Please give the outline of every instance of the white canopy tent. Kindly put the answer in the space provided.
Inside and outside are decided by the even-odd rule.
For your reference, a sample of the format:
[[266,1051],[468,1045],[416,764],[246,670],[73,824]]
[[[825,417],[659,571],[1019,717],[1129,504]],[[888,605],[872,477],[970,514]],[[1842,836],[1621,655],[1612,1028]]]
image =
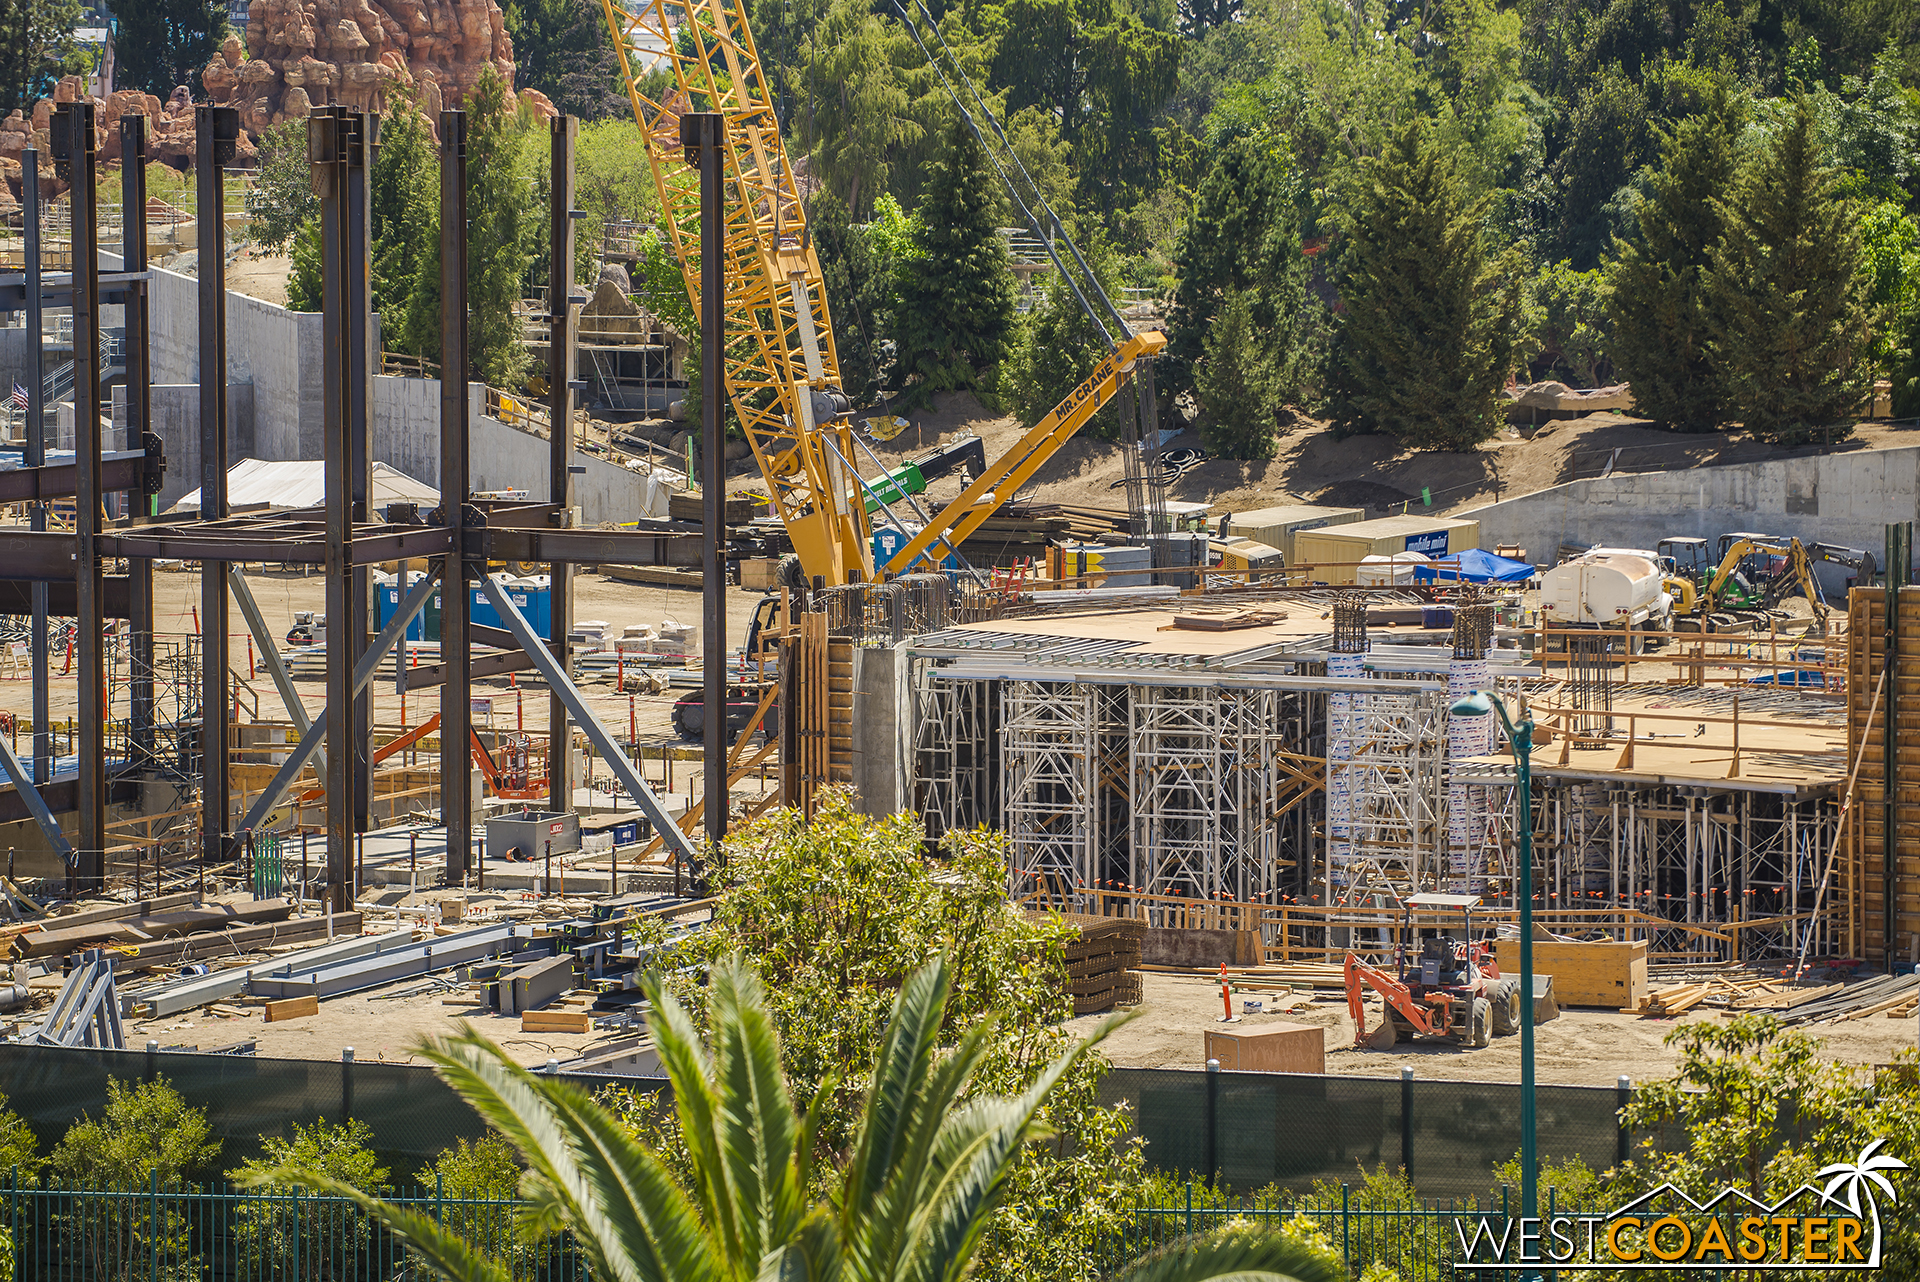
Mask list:
[[[269,461],[245,458],[228,469],[229,504],[235,510],[264,507],[271,511],[318,507],[325,503],[324,462],[315,460]],[[375,461],[370,476],[370,506],[377,515],[393,502],[412,502],[428,508],[439,504],[439,494],[435,489],[382,462]],[[197,487],[169,509],[169,513],[200,510],[200,491]]]

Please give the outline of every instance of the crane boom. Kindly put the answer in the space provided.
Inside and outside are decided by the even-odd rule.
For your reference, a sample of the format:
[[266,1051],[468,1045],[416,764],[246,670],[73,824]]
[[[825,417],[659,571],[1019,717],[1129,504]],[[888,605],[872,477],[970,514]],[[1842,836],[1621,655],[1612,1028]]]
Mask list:
[[[679,263],[696,316],[702,315],[698,182],[681,146],[679,118],[692,110],[723,115],[726,200],[723,370],[727,393],[806,575],[834,585],[872,576],[871,541],[864,504],[852,501],[846,462],[854,455],[823,277],[742,0],[600,0],[652,171],[671,250]],[[672,68],[666,99],[657,103],[639,89],[646,63],[662,61]]]

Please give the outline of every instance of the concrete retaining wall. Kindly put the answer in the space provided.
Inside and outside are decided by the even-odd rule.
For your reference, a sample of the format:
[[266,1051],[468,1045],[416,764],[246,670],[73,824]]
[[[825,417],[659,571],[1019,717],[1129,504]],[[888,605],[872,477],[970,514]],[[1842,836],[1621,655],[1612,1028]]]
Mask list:
[[1621,546],[1652,549],[1661,538],[1689,536],[1713,539],[1732,531],[1755,531],[1876,551],[1883,547],[1886,523],[1915,519],[1920,510],[1920,445],[1580,480],[1453,515],[1480,521],[1482,547],[1518,543],[1534,563],[1553,563],[1562,544]]

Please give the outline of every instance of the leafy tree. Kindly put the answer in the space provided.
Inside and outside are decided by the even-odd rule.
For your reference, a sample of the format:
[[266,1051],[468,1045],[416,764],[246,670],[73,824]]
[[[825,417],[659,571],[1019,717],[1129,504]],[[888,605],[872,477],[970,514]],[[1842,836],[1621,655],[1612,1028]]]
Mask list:
[[500,1259],[511,1254],[518,1276],[533,1275],[533,1248],[514,1239],[522,1171],[512,1144],[496,1133],[471,1142],[462,1137],[418,1174],[421,1182],[434,1188],[445,1204],[439,1221],[462,1240],[483,1245],[486,1253]]
[[891,196],[884,195],[876,202],[873,222],[865,227],[854,226],[844,205],[829,191],[818,191],[808,203],[808,222],[820,257],[842,377],[856,405],[867,403],[890,379],[893,361],[882,337],[891,331],[897,301],[896,282],[903,262],[912,255],[916,226]]
[[144,1187],[155,1174],[163,1184],[172,1184],[200,1172],[219,1154],[220,1142],[212,1139],[204,1109],[189,1108],[181,1094],[162,1078],[131,1085],[109,1078],[107,1104],[100,1120],[84,1117],[70,1126],[52,1152],[53,1172],[86,1187],[112,1189]]
[[[600,246],[609,222],[624,221],[644,224],[659,218],[659,206],[651,172],[637,124],[629,116],[584,123],[575,144],[576,204],[585,216],[577,222],[577,243],[591,263],[598,263]],[[578,275],[590,282],[595,278],[588,261],[581,264]]]
[[1725,222],[1717,198],[1728,189],[1737,171],[1737,142],[1745,114],[1737,99],[1722,94],[1704,111],[1685,120],[1662,139],[1663,157],[1649,196],[1636,207],[1637,231],[1631,239],[1619,241],[1609,275],[1611,290],[1607,313],[1613,329],[1612,353],[1621,376],[1631,385],[1637,411],[1679,431],[1711,431],[1724,420],[1727,391],[1710,351],[1711,327],[1706,275]]
[[198,94],[200,72],[216,53],[229,28],[226,5],[218,0],[105,0],[116,23],[116,86],[138,89],[166,100],[175,87],[184,85]]
[[[1043,297],[1025,319],[1020,339],[1000,382],[1001,390],[1024,426],[1034,427],[1087,378],[1109,351],[1108,341],[1086,312],[1068,284],[1056,274],[1049,276]],[[1096,411],[1083,430],[1110,441],[1122,437],[1122,414],[1133,402],[1124,395]],[[1118,289],[1111,256],[1095,245],[1089,259],[1110,295]]]
[[1608,298],[1606,274],[1598,270],[1576,273],[1565,260],[1538,273],[1533,283],[1533,338],[1539,349],[1533,363],[1547,376],[1582,388],[1600,386],[1612,375],[1611,334],[1606,312]]
[[1016,311],[1014,282],[1009,268],[1006,244],[999,231],[1007,217],[999,181],[965,123],[956,119],[948,127],[941,159],[916,214],[915,254],[902,265],[894,327],[900,372],[924,392],[969,388],[1008,355]]
[[1782,132],[1743,171],[1719,206],[1726,227],[1707,272],[1706,286],[1713,310],[1712,357],[1729,390],[1730,405],[1754,435],[1781,442],[1799,442],[1826,433],[1850,434],[1853,416],[1871,390],[1873,371],[1870,353],[1872,323],[1861,266],[1864,257],[1855,210],[1835,191],[1836,177],[1814,135],[1814,118],[1803,95]]
[[311,1282],[353,1276],[360,1254],[371,1241],[371,1225],[361,1217],[341,1217],[335,1209],[309,1198],[304,1204],[283,1196],[297,1191],[296,1186],[272,1181],[273,1172],[283,1168],[311,1170],[372,1195],[392,1192],[387,1171],[369,1146],[374,1134],[366,1122],[356,1119],[337,1125],[319,1117],[310,1127],[294,1123],[292,1140],[276,1136],[262,1137],[263,1153],[227,1173],[236,1182],[276,1196],[244,1202],[235,1213],[235,1239],[250,1271],[283,1275],[291,1272]]
[[[52,1170],[62,1179],[80,1188],[142,1192],[155,1184],[171,1187],[204,1170],[218,1154],[221,1142],[211,1139],[205,1110],[188,1107],[182,1095],[162,1078],[133,1085],[109,1078],[107,1106],[99,1120],[85,1117],[71,1125],[52,1151]],[[194,1254],[191,1228],[181,1214],[170,1207],[153,1216],[87,1216],[72,1224],[76,1250],[88,1275],[106,1282],[153,1282],[156,1276],[168,1282],[191,1282],[201,1276],[202,1264]]]
[[[250,234],[263,250],[273,253],[283,252],[295,240],[304,222],[318,217],[319,203],[312,191],[305,120],[289,120],[270,127],[256,139],[260,165],[245,200],[250,222]],[[383,144],[378,156],[385,157],[385,129],[390,122],[383,122]]]
[[[292,311],[317,313],[324,309],[324,284],[323,249],[320,220],[316,217],[303,222],[296,233],[291,254],[291,268],[287,281],[287,305]],[[402,339],[389,344],[397,350],[412,350]]]
[[1233,292],[1228,295],[1208,336],[1198,373],[1197,390],[1200,403],[1210,416],[1203,433],[1208,447],[1217,453],[1242,459],[1271,459],[1275,452],[1274,428],[1278,407],[1270,356],[1263,348],[1254,322],[1252,301],[1245,292]]
[[[1296,203],[1301,197],[1298,180],[1261,140],[1243,137],[1229,140],[1216,155],[1200,187],[1174,253],[1174,269],[1180,283],[1168,325],[1168,346],[1160,380],[1170,399],[1193,386],[1195,361],[1199,358],[1225,298],[1245,294],[1251,326],[1263,336],[1288,337],[1282,330],[1304,304],[1305,261],[1301,254]],[[1274,353],[1273,366],[1286,365],[1293,353]]]
[[[524,242],[535,222],[530,189],[520,162],[519,137],[527,125],[506,103],[506,83],[490,69],[476,84],[469,102],[469,259],[468,286],[470,313],[469,354],[474,373],[493,387],[517,388],[526,362],[514,309],[531,259]],[[422,269],[438,279],[439,258],[429,254]]]
[[1415,447],[1468,450],[1492,436],[1503,421],[1502,386],[1512,364],[1520,312],[1520,275],[1514,263],[1490,261],[1480,230],[1487,203],[1468,196],[1449,157],[1434,143],[1429,127],[1417,122],[1401,130],[1384,156],[1365,162],[1362,184],[1350,213],[1342,294],[1348,310],[1334,373],[1338,423],[1345,431],[1386,431]]
[[1039,106],[1060,122],[1061,133],[1080,158],[1080,191],[1084,198],[1108,212],[1132,205],[1156,179],[1159,151],[1155,130],[1161,110],[1177,88],[1181,40],[1172,31],[1157,30],[1116,0],[1008,0],[988,12],[983,34],[995,42],[990,84],[1005,91],[1008,110]]
[[1192,37],[1202,36],[1210,29],[1237,21],[1240,17],[1242,10],[1241,0],[1180,0],[1180,28],[1183,34]]
[[383,325],[403,330],[407,296],[424,260],[438,264],[438,154],[424,119],[409,101],[399,100],[382,122],[381,143],[370,178],[372,284],[372,309],[382,317]]
[[[0,1093],[0,1170],[16,1170],[23,1179],[32,1179],[49,1160],[39,1154],[38,1139],[28,1122],[16,1112],[8,1108],[5,1095]],[[0,1282],[10,1282],[10,1275],[0,1272]],[[6,1248],[0,1245],[0,1256],[6,1255]]]
[[[843,1277],[853,1282],[959,1279],[980,1252],[990,1217],[1012,1192],[1011,1173],[1027,1140],[1045,1134],[1043,1110],[1060,1080],[1086,1059],[1099,1034],[1052,1059],[1017,1095],[996,1094],[983,1079],[991,1028],[949,1029],[954,972],[944,959],[887,978],[899,986],[878,1044],[869,1086],[856,1092],[854,1126],[842,1169],[815,1170],[817,1128],[842,1075],[810,1096],[781,1072],[781,1040],[766,987],[742,959],[726,956],[710,968],[709,1045],[705,1047],[687,1011],[654,979],[648,984],[656,1043],[672,1084],[674,1109],[688,1144],[681,1171],[632,1138],[579,1088],[531,1075],[477,1032],[431,1044],[426,1052],[461,1094],[519,1148],[530,1169],[526,1183],[542,1226],[568,1228],[594,1275],[657,1282],[704,1282],[761,1277]],[[1332,1282],[1338,1272],[1291,1239],[1242,1227],[1182,1243],[1119,1272],[1122,1282],[1198,1282],[1230,1276],[1252,1282]],[[505,1282],[507,1271],[421,1212],[384,1203],[324,1175],[287,1171],[312,1187],[352,1198],[381,1219],[440,1276],[474,1282]],[[796,1096],[814,1101],[802,1115]]]
[[517,86],[542,93],[564,113],[588,119],[601,119],[630,111],[618,63],[598,0],[508,0],[502,7],[507,30],[513,41]]
[[58,78],[84,70],[85,59],[74,36],[81,24],[80,0],[0,0],[0,85],[0,112],[29,111],[38,99],[49,94]]

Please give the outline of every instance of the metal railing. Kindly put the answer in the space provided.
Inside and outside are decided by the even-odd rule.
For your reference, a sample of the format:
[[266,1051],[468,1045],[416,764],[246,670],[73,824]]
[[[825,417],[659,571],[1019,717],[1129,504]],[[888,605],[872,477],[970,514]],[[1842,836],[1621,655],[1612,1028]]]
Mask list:
[[[19,1282],[350,1282],[397,1282],[431,1276],[420,1259],[349,1199],[285,1188],[242,1189],[223,1182],[167,1183],[153,1175],[134,1187],[86,1188],[54,1181],[22,1181],[17,1172],[3,1192]],[[1344,1186],[1303,1198],[1229,1200],[1204,1185],[1188,1184],[1181,1204],[1134,1206],[1097,1253],[1103,1273],[1183,1237],[1238,1222],[1276,1231],[1301,1216],[1320,1229],[1355,1279],[1376,1262],[1394,1269],[1401,1282],[1450,1282],[1462,1257],[1455,1216],[1488,1214],[1496,1224],[1509,1213],[1502,1189],[1483,1207],[1471,1202],[1410,1201]],[[587,1265],[578,1248],[564,1232],[529,1242],[516,1232],[523,1204],[516,1199],[449,1196],[437,1177],[434,1185],[385,1192],[389,1200],[445,1225],[477,1252],[505,1267],[515,1282],[587,1282]],[[1549,1214],[1566,1213],[1548,1193]]]
[[[430,1276],[423,1262],[351,1200],[292,1189],[248,1190],[223,1183],[163,1183],[155,1173],[141,1186],[102,1189],[47,1182],[22,1186],[18,1173],[5,1192],[18,1282],[254,1282],[373,1282]],[[572,1282],[586,1277],[585,1261],[564,1234],[528,1244],[516,1235],[519,1200],[448,1196],[436,1178],[435,1188],[407,1188],[387,1195],[394,1202],[432,1217],[521,1282]]]

